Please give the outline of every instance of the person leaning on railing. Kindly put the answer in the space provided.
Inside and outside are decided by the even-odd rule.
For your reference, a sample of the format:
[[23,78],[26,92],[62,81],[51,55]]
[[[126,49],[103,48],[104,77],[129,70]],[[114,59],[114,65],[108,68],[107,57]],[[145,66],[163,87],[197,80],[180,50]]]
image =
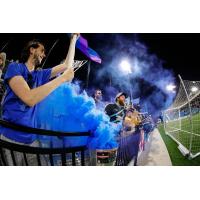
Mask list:
[[[75,50],[75,45],[79,34],[72,34],[70,41],[69,49],[66,58],[64,62],[52,68],[41,70],[37,70],[37,68],[45,57],[45,50],[44,45],[40,42],[36,40],[30,41],[25,47],[22,52],[22,63],[18,63],[14,62],[9,65],[7,69],[6,73],[4,77],[4,82],[6,86],[6,91],[2,103],[2,119],[22,125],[30,127],[35,127],[35,112],[37,108],[37,104],[45,98],[59,86],[63,83],[71,81],[74,77],[74,72],[72,66],[74,60]],[[31,134],[27,134],[20,132],[13,131],[6,128],[0,127],[1,139],[8,140],[15,142],[29,145],[33,145],[34,141],[36,140],[36,136]],[[49,81],[52,77],[56,77],[55,79]],[[63,73],[57,77],[56,76],[61,73]]]

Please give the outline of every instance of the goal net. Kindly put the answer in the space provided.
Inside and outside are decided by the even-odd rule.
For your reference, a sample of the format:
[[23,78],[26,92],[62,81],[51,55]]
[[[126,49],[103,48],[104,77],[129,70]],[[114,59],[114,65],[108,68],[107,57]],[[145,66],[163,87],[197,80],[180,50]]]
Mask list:
[[178,147],[181,152],[185,155],[190,156],[188,157],[193,158],[200,155],[200,81],[194,81],[182,80],[179,75],[180,83],[179,89],[175,99],[172,105],[166,110],[163,113],[165,132],[174,140],[178,143],[179,147]]

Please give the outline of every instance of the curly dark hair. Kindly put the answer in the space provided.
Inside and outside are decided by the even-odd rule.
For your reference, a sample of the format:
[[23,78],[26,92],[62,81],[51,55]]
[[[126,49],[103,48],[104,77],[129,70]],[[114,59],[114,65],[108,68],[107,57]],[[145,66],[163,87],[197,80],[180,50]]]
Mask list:
[[38,45],[43,45],[44,47],[44,44],[40,41],[36,39],[35,39],[31,41],[30,41],[27,43],[22,51],[21,56],[21,62],[25,63],[28,59],[30,55],[30,48],[32,47],[36,49],[40,46]]

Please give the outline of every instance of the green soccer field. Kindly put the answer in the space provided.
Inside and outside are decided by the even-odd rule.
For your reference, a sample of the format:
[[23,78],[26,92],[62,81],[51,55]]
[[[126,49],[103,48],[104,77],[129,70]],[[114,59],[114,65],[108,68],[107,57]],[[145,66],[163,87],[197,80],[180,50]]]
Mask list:
[[191,136],[192,134],[192,146],[191,150],[192,154],[196,154],[196,153],[200,152],[200,113],[199,113],[192,116],[192,121],[193,127],[191,127],[190,118],[190,117],[183,118],[179,120],[171,121],[167,123],[166,124],[166,128],[167,132],[171,135],[183,145],[188,149],[190,148],[190,144]]
[[169,153],[172,163],[173,166],[199,166],[200,164],[200,156],[197,157],[191,160],[186,157],[184,157],[178,149],[178,145],[167,135],[165,133],[164,128],[162,124],[160,124],[158,128],[159,128],[159,131],[165,143]]

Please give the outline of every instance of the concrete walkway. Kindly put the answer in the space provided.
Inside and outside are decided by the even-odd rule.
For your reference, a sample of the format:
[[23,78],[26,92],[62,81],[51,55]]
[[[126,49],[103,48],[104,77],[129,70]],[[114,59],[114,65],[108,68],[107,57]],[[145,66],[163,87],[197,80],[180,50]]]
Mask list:
[[172,165],[171,160],[168,153],[167,149],[163,140],[158,130],[159,129],[155,129],[153,133],[151,133],[149,140],[145,146],[145,151],[141,152],[138,157],[138,161],[137,165],[140,166],[170,166]]

